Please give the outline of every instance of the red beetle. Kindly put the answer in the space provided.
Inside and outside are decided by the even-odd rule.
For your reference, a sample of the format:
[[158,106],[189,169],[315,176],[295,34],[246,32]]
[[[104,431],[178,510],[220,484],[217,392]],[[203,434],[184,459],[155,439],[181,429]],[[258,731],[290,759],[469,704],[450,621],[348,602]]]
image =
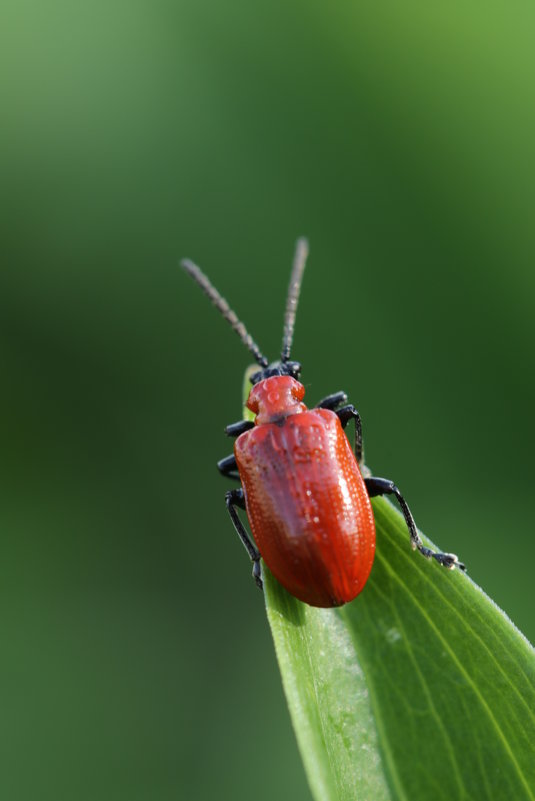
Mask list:
[[[250,350],[261,369],[252,375],[247,407],[255,416],[255,421],[243,420],[226,427],[226,434],[236,437],[234,454],[219,461],[218,467],[222,474],[241,481],[241,488],[226,492],[226,504],[234,526],[253,563],[253,575],[258,586],[262,587],[260,564],[261,557],[279,582],[295,597],[315,607],[340,606],[354,599],[363,589],[372,568],[375,550],[375,526],[370,497],[392,493],[397,498],[409,530],[412,547],[448,568],[466,569],[454,554],[435,552],[423,545],[410,510],[395,484],[388,479],[362,476],[362,430],[360,416],[343,391],[328,395],[311,410],[302,402],[306,390],[298,380],[302,365],[289,359],[298,300],[308,249],[306,239],[298,239],[287,299],[281,360],[270,365],[235,314],[199,268],[187,259],[181,264],[201,287]],[[352,418],[355,422],[355,447],[354,453],[343,430]],[[236,508],[246,510],[255,545],[240,520]]]

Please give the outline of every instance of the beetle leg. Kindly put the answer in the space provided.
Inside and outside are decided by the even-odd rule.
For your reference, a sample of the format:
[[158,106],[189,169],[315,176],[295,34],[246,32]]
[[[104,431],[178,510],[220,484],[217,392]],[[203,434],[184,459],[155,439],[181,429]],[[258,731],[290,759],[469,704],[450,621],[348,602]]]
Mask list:
[[363,456],[363,449],[362,426],[361,418],[359,413],[353,405],[348,405],[339,409],[335,412],[339,418],[343,429],[345,429],[348,423],[353,418],[355,422],[355,446],[354,450],[357,461],[361,463]]
[[234,454],[232,454],[216,462],[219,470],[223,475],[232,479],[240,480],[239,471],[238,473],[237,465]]
[[225,428],[225,432],[227,436],[236,437],[240,435],[246,431],[254,427],[254,422],[249,420],[241,420],[237,422],[229,425]]
[[466,568],[464,564],[460,562],[455,554],[436,552],[424,546],[416,528],[415,522],[411,512],[405,500],[396,486],[393,482],[387,479],[374,477],[364,478],[369,497],[381,496],[388,494],[393,494],[397,499],[400,506],[406,523],[409,530],[412,548],[418,550],[421,554],[427,558],[433,558],[440,564],[449,569],[458,568],[464,571]]
[[261,575],[260,560],[260,554],[252,542],[241,521],[235,507],[245,509],[245,502],[243,489],[241,488],[228,491],[225,496],[226,506],[235,529],[242,543],[246,549],[253,564],[253,577],[258,587],[262,590],[263,586]]
[[348,399],[346,393],[341,391],[331,394],[324,398],[316,404],[315,408],[319,408],[333,410],[342,403],[346,403]]

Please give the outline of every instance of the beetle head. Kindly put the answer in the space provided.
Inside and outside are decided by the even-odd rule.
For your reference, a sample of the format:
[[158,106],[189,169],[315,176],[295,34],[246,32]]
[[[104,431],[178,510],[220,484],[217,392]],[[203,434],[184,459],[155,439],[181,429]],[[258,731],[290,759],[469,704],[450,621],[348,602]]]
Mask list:
[[298,380],[301,370],[301,364],[296,361],[277,361],[270,364],[265,368],[254,373],[251,377],[251,383],[254,385],[267,378],[278,376],[289,376]]

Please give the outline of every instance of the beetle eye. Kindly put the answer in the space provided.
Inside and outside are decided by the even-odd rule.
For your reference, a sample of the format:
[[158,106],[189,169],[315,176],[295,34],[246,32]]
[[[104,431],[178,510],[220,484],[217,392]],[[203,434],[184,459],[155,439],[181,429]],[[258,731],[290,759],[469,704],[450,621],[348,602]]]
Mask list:
[[295,378],[298,378],[301,371],[301,365],[299,362],[295,361],[290,361],[286,363],[290,370],[290,374]]

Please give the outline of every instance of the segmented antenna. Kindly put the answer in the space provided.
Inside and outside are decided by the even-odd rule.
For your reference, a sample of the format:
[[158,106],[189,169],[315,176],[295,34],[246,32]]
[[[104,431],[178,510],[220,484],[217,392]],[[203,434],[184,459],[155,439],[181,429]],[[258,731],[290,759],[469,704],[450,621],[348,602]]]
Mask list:
[[291,276],[288,291],[284,321],[284,328],[281,361],[285,362],[289,360],[293,336],[296,315],[303,273],[305,268],[309,248],[307,239],[302,237],[297,240]]
[[201,288],[213,304],[227,321],[253,355],[257,363],[262,367],[268,367],[268,361],[247,331],[244,325],[238,318],[227,302],[214,287],[200,268],[188,259],[181,260],[182,267]]

